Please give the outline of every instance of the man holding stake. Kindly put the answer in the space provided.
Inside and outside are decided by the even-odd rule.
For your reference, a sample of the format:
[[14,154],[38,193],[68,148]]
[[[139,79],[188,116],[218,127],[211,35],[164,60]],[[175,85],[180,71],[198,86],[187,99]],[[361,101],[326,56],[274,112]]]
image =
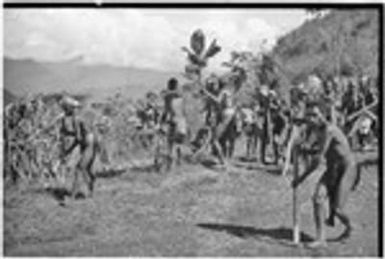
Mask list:
[[[326,246],[324,226],[325,216],[326,199],[328,198],[329,204],[329,216],[326,222],[327,225],[334,226],[334,219],[335,215],[345,225],[345,230],[337,240],[342,240],[349,237],[352,229],[349,218],[344,210],[344,206],[347,200],[349,193],[353,186],[354,181],[356,177],[356,170],[354,160],[354,156],[350,148],[347,138],[337,126],[329,123],[317,107],[313,106],[309,115],[309,119],[308,126],[313,136],[316,136],[316,144],[319,148],[316,149],[316,157],[304,174],[293,180],[292,187],[295,188],[310,174],[318,170],[322,170],[322,167],[326,165],[324,172],[315,189],[313,199],[314,213],[316,229],[316,240],[308,246],[315,247]],[[314,152],[314,146],[307,148],[303,146],[301,152]]]

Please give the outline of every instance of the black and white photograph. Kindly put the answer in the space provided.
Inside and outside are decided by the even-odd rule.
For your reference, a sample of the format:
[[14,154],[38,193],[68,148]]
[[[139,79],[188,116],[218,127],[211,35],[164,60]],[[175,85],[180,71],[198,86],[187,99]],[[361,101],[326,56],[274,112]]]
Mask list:
[[3,256],[8,257],[262,257],[382,257],[383,180],[382,169],[383,3],[257,3],[219,2],[181,3],[115,2],[111,0],[85,2],[28,2],[7,1],[3,4],[2,161]]

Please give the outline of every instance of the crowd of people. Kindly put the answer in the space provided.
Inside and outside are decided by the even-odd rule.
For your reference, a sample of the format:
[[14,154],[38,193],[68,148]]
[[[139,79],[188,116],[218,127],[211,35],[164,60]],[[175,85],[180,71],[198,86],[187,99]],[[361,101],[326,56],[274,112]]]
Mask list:
[[[316,246],[326,244],[323,226],[324,204],[328,196],[330,215],[326,223],[334,226],[334,217],[339,218],[346,228],[343,236],[349,236],[351,229],[349,218],[343,210],[347,195],[352,187],[355,176],[355,168],[352,147],[357,144],[363,149],[367,149],[370,142],[378,136],[377,110],[378,86],[376,81],[366,76],[335,78],[322,78],[312,75],[301,83],[290,88],[288,100],[279,95],[276,88],[265,84],[255,88],[255,97],[252,103],[242,106],[237,104],[234,97],[237,93],[220,77],[212,75],[199,86],[198,95],[203,101],[203,107],[196,109],[202,116],[204,124],[193,136],[190,131],[184,104],[184,91],[176,78],[170,78],[165,89],[158,96],[152,92],[147,95],[143,106],[135,108],[136,128],[138,132],[149,130],[155,134],[162,132],[166,137],[167,152],[171,161],[175,150],[178,164],[181,158],[181,145],[190,146],[193,155],[207,149],[218,159],[218,166],[226,168],[234,154],[236,141],[243,135],[245,140],[245,153],[248,158],[260,160],[263,164],[284,162],[291,164],[291,151],[297,148],[303,156],[311,156],[302,177],[293,181],[293,186],[298,186],[305,177],[321,166],[326,167],[324,174],[316,188],[314,201],[317,236]],[[102,140],[103,128],[97,123],[87,124],[77,111],[81,106],[80,102],[67,94],[50,97],[39,96],[30,100],[22,100],[7,105],[4,110],[4,131],[5,177],[29,179],[35,175],[55,177],[68,166],[67,159],[78,148],[77,162],[71,170],[75,176],[71,193],[74,198],[85,195],[80,186],[83,181],[87,187],[88,196],[92,195],[95,179],[95,173],[93,167],[97,154],[103,150]],[[154,103],[159,96],[162,101],[162,106]],[[270,146],[273,152],[267,152]],[[289,169],[285,166],[284,173]]]
[[[288,101],[278,94],[276,90],[266,85],[256,88],[255,100],[248,105],[237,105],[234,100],[235,92],[219,77],[213,75],[208,78],[199,91],[203,100],[204,105],[202,109],[205,125],[192,139],[192,144],[198,150],[203,143],[201,139],[208,136],[212,152],[218,159],[219,164],[226,164],[226,158],[232,158],[235,142],[242,133],[246,138],[246,157],[260,160],[264,164],[268,163],[268,148],[271,147],[273,155],[273,163],[277,164],[284,159],[284,148],[288,142],[293,122],[305,107],[307,103],[317,102],[327,120],[339,126],[348,137],[349,141],[354,148],[368,149],[378,133],[377,112],[378,107],[377,102],[376,83],[367,77],[345,77],[341,79],[331,78],[321,79],[315,75],[311,76],[304,82],[290,89],[290,100]],[[176,127],[180,136],[186,135],[188,130],[186,126],[186,115],[183,111],[182,101],[183,97],[182,91],[178,88],[177,80],[173,78],[168,90],[163,92],[165,113],[157,119],[157,114],[162,114],[149,102],[144,110],[138,112],[141,116],[142,126],[149,128],[165,122]],[[259,152],[256,151],[259,145]],[[164,119],[166,114],[168,119]]]
[[[304,83],[291,88],[289,103],[280,97],[275,90],[265,84],[257,88],[256,100],[248,107],[239,107],[233,102],[234,93],[217,77],[210,77],[205,83],[200,91],[205,101],[204,109],[205,127],[210,136],[208,143],[212,152],[218,159],[219,164],[226,166],[228,158],[232,156],[234,149],[234,142],[243,132],[246,137],[246,152],[248,156],[256,156],[257,142],[261,142],[259,156],[262,163],[267,163],[266,149],[269,144],[273,147],[274,163],[281,159],[289,164],[293,162],[291,153],[296,152],[302,159],[305,169],[292,183],[292,187],[296,188],[312,173],[321,170],[322,176],[316,186],[313,197],[314,215],[316,230],[316,240],[311,243],[310,247],[326,246],[325,229],[325,223],[330,226],[335,226],[335,216],[344,225],[345,229],[338,239],[343,240],[351,236],[352,226],[350,219],[345,210],[345,205],[350,191],[356,188],[358,176],[357,167],[353,150],[354,139],[358,139],[359,148],[366,150],[372,136],[378,136],[377,109],[377,83],[368,77],[332,78],[321,79],[311,74]],[[186,125],[175,117],[171,116],[169,122],[176,125]],[[198,134],[193,141],[197,146],[202,135]],[[168,108],[169,114],[175,114],[174,108]],[[186,131],[178,131],[180,135],[185,135]],[[329,216],[325,220],[325,212],[329,211]]]

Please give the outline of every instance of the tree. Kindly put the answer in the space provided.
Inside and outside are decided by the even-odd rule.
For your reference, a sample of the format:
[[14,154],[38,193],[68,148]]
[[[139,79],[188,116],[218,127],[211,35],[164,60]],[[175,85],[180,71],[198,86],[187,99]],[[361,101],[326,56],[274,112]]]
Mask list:
[[201,29],[196,29],[192,34],[190,38],[190,49],[186,47],[182,47],[182,50],[187,53],[187,57],[188,63],[185,67],[185,74],[189,79],[201,81],[201,73],[202,69],[206,67],[210,58],[214,57],[217,53],[221,51],[221,47],[217,43],[216,39],[212,40],[209,46],[206,49],[206,37]]
[[239,91],[243,84],[244,83],[245,83],[248,78],[248,71],[250,67],[253,56],[251,52],[239,52],[233,51],[232,53],[231,51],[231,56],[230,61],[227,62],[223,62],[222,65],[229,68],[230,72],[228,76],[228,80],[231,82],[234,87],[235,92]]

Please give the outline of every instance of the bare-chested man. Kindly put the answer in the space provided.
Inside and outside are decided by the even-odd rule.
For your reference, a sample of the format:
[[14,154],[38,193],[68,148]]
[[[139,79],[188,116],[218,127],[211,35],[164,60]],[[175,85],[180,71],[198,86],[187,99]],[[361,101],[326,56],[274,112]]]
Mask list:
[[231,97],[227,96],[227,92],[223,91],[224,89],[223,83],[216,77],[212,76],[208,81],[206,87],[202,89],[203,94],[207,95],[206,110],[206,123],[210,128],[212,136],[211,137],[211,144],[214,151],[218,158],[221,165],[225,165],[223,150],[219,142],[220,134],[218,125],[222,123],[223,119],[223,109],[224,103],[229,104]]
[[267,163],[266,158],[267,148],[270,143],[273,139],[272,138],[273,133],[272,130],[272,124],[271,112],[274,105],[276,94],[274,91],[270,90],[268,86],[266,85],[262,85],[259,92],[259,99],[263,116],[262,115],[263,119],[262,138],[261,137],[262,142],[260,148],[260,153],[261,161],[264,165],[265,164]]
[[260,104],[256,104],[252,107],[250,107],[242,108],[241,111],[243,115],[243,130],[245,134],[246,138],[246,156],[248,160],[252,156],[256,155],[256,150],[258,143],[259,135],[257,134],[260,134],[258,130],[259,130],[257,122],[258,117],[259,105]]
[[232,94],[229,90],[222,90],[222,98],[220,102],[221,119],[218,129],[219,142],[220,142],[222,149],[226,158],[232,158],[234,151],[236,137],[241,133],[241,119],[240,114],[237,110],[236,106],[234,104]]
[[[351,150],[347,139],[343,132],[335,125],[329,123],[317,107],[313,107],[309,115],[309,125],[311,133],[315,133],[316,139],[316,157],[305,173],[292,183],[293,187],[298,185],[311,173],[321,169],[326,165],[326,169],[319,181],[316,187],[313,199],[315,223],[316,227],[316,240],[310,244],[310,247],[326,246],[324,226],[326,201],[328,198],[329,204],[329,216],[326,222],[327,225],[334,226],[334,219],[335,215],[345,226],[345,230],[339,238],[341,240],[349,237],[352,229],[350,220],[344,210],[344,206],[347,200],[349,192],[351,191],[356,176],[356,172],[354,160],[354,155]],[[314,149],[314,144],[313,147],[302,148],[302,152],[312,152]]]
[[[182,93],[179,91],[177,79],[171,78],[168,82],[167,89],[164,93],[164,111],[161,118],[161,122],[166,124],[169,126],[168,137],[168,153],[171,157],[174,149],[174,144],[183,142],[187,135],[187,123],[186,118],[184,113],[183,98]],[[177,163],[180,163],[181,152],[180,147],[177,147]]]

